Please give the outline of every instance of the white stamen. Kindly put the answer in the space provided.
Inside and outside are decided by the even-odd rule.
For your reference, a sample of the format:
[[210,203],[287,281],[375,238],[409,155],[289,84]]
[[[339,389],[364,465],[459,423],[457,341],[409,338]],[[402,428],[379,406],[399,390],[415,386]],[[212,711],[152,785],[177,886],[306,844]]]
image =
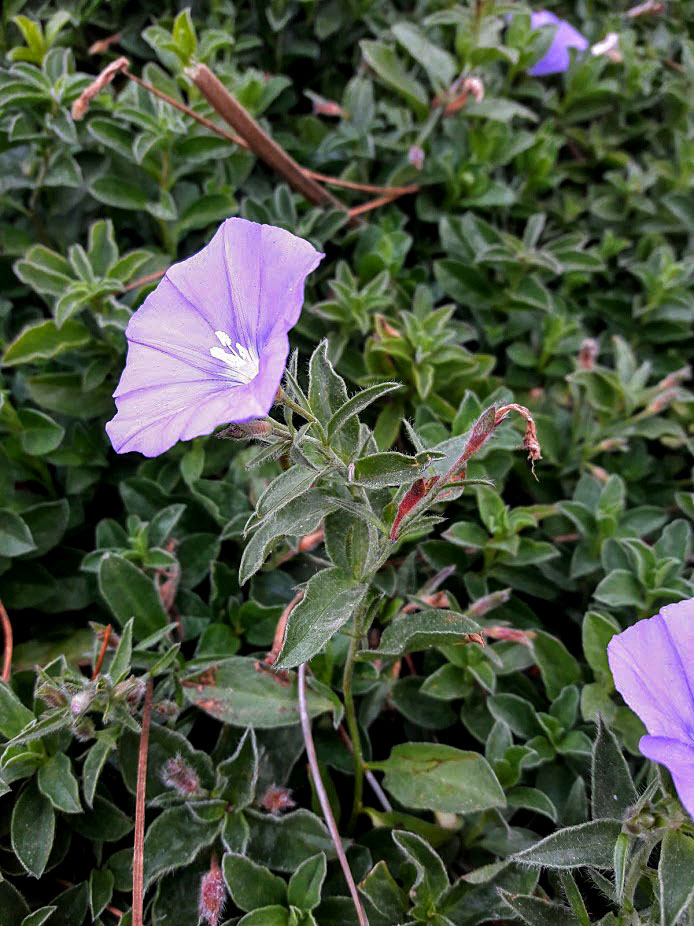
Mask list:
[[213,332],[223,347],[215,346],[209,349],[210,355],[224,364],[226,368],[223,373],[230,379],[240,384],[246,384],[250,382],[257,376],[259,369],[259,359],[256,350],[252,347],[248,348],[238,342],[233,346],[229,334],[221,330]]

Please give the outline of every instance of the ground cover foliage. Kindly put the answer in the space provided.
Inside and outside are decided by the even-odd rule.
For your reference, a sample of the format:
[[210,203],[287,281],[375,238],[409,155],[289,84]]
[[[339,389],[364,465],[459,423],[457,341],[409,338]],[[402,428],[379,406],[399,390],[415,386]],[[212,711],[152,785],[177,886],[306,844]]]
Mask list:
[[[622,61],[587,54],[560,77],[537,79],[524,74],[544,49],[521,4],[354,2],[201,3],[182,13],[178,4],[83,1],[55,4],[11,1],[3,5],[0,101],[0,595],[15,630],[11,680],[0,684],[0,926],[129,922],[138,759],[145,679],[153,679],[144,847],[145,923],[196,923],[202,878],[207,874],[209,923],[350,925],[358,922],[305,762],[295,668],[310,660],[307,697],[321,774],[370,926],[521,921],[538,926],[694,923],[692,827],[664,770],[639,756],[640,722],[615,692],[605,649],[614,632],[694,593],[692,566],[692,301],[694,4],[687,0],[629,18],[626,3],[551,4],[594,42],[617,30]],[[277,444],[199,437],[153,459],[112,453],[104,429],[125,355],[126,322],[168,264],[196,252],[232,214],[285,227],[327,254],[310,278],[285,390],[305,415],[274,415],[286,432]],[[312,205],[259,160],[121,74],[75,122],[70,108],[100,70],[123,53],[133,74],[222,126],[185,71],[203,61],[300,165],[360,183],[419,187],[354,219],[337,205]],[[454,483],[426,512],[414,509],[392,530],[399,506],[426,479],[448,472],[473,441],[464,489]],[[525,420],[497,411],[514,402],[531,409],[543,453],[533,472],[522,451]],[[485,99],[445,108],[460,72],[482,79]],[[276,669],[261,666],[297,587],[305,594],[292,613]],[[340,728],[356,741],[385,795],[362,781]],[[217,863],[224,878],[225,911],[215,919],[213,889]],[[352,208],[375,194],[339,189],[335,195]],[[420,171],[408,155],[413,145],[425,154]],[[89,49],[118,32],[115,45]]]

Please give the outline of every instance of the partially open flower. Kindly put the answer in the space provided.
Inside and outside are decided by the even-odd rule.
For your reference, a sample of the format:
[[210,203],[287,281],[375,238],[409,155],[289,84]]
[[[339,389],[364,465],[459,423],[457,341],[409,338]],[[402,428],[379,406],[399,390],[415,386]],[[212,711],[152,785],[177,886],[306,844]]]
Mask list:
[[608,660],[617,689],[631,709],[641,718],[649,732],[639,741],[639,748],[645,756],[666,766],[669,770],[682,803],[690,815],[694,818],[694,598],[662,607],[658,615],[641,621],[612,638],[608,646]]
[[207,246],[194,256],[172,266],[154,291],[132,317],[125,332],[129,343],[126,366],[114,395],[118,413],[105,427],[116,452],[138,451],[149,457],[157,456],[177,442],[212,432],[218,425],[266,416],[271,407],[285,369],[288,348],[288,332],[297,321],[302,307],[305,278],[324,257],[310,243],[282,229],[237,218],[227,219]]
[[565,72],[569,67],[571,60],[569,50],[573,48],[580,52],[587,50],[589,43],[585,37],[566,21],[561,19],[549,11],[539,11],[531,14],[531,27],[536,30],[545,27],[555,27],[554,38],[546,54],[526,72],[532,76],[543,76]]

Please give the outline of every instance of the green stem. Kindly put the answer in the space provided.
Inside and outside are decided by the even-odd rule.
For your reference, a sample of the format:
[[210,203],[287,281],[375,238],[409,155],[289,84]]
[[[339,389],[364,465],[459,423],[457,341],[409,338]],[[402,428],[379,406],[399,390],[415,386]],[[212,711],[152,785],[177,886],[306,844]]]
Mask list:
[[355,616],[354,631],[344,668],[343,677],[343,695],[347,725],[353,748],[354,773],[355,777],[352,808],[349,825],[349,831],[353,830],[358,816],[362,808],[364,769],[364,761],[360,733],[353,696],[352,685],[355,659],[359,649],[362,633],[362,628],[361,624],[363,611],[360,609]]

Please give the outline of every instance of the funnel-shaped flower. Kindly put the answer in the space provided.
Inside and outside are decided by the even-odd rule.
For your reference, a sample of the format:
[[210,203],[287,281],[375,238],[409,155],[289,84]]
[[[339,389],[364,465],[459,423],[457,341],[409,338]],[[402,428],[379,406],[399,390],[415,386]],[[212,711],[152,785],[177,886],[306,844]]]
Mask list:
[[542,76],[565,72],[569,68],[570,62],[569,48],[574,48],[580,51],[587,49],[589,43],[585,37],[566,21],[561,19],[549,11],[539,11],[531,14],[531,28],[538,29],[548,26],[555,28],[553,40],[546,54],[526,72],[532,76]]
[[298,320],[303,301],[305,279],[323,257],[310,243],[282,229],[235,218],[226,220],[206,247],[193,256],[171,267],[155,290],[132,317],[125,332],[129,343],[126,365],[114,395],[118,414],[105,426],[116,452],[138,451],[149,457],[158,455],[179,441],[210,433],[219,424],[245,421],[268,414],[284,373],[288,349],[288,332]]
[[669,770],[682,803],[690,815],[694,818],[694,598],[663,607],[658,615],[641,621],[612,638],[608,646],[609,665],[617,688],[630,708],[641,718],[649,733],[640,739],[639,748],[645,756],[666,766]]

